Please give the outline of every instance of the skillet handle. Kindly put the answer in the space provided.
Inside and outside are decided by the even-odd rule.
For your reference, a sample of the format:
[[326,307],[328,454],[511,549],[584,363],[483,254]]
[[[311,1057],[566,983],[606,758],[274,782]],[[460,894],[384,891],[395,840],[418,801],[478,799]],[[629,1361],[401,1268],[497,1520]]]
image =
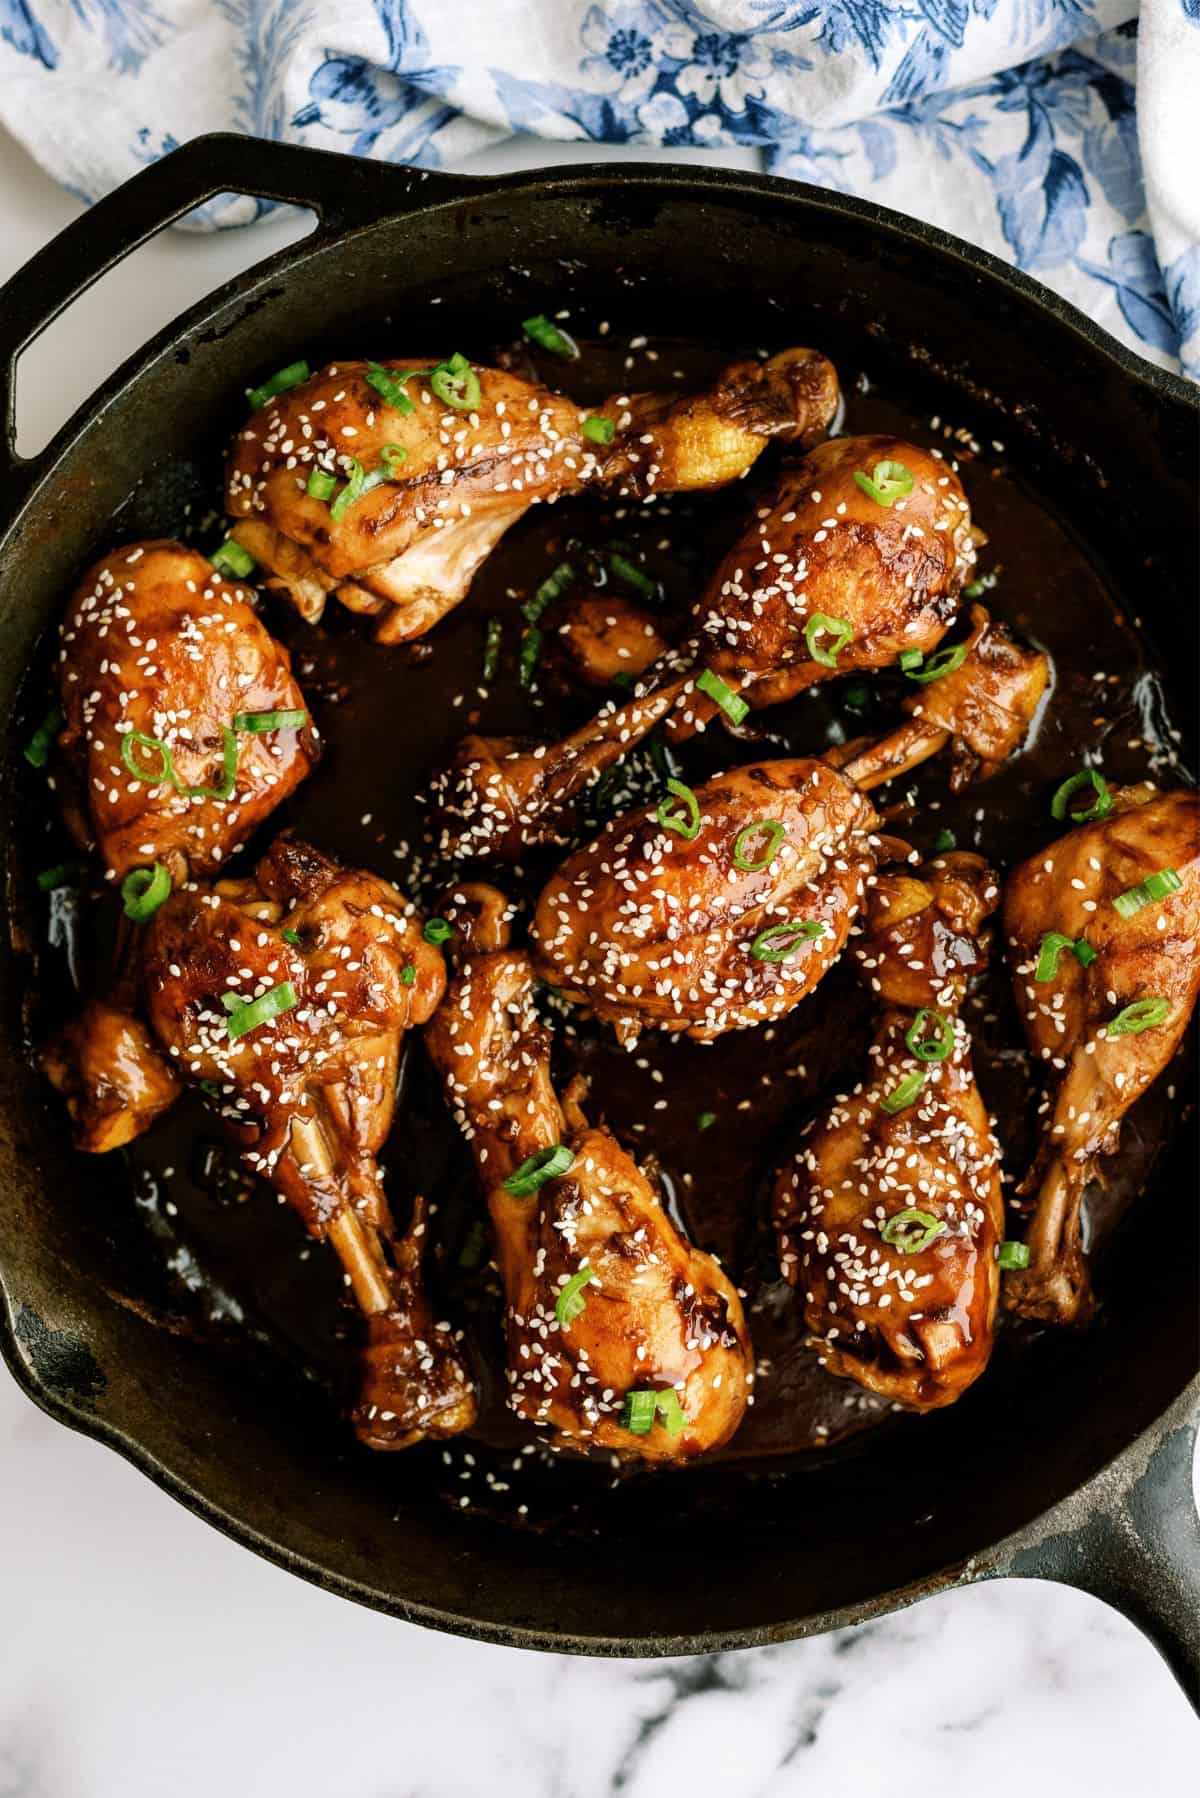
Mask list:
[[1200,1522],[1193,1493],[1193,1463],[1200,1426],[1200,1380],[1179,1399],[1156,1428],[1152,1445],[1142,1439],[1013,1544],[1001,1548],[998,1558],[977,1569],[980,1574],[1057,1580],[1093,1594],[1121,1612],[1158,1647],[1195,1708],[1200,1712]]
[[[224,133],[197,137],[146,168],[72,222],[0,288],[0,480],[5,512],[12,518],[55,449],[53,444],[32,460],[16,453],[15,372],[19,356],[40,333],[92,284],[156,234],[204,202],[224,193],[244,194],[313,210],[318,215],[317,240],[388,214],[402,213],[475,192],[485,184],[478,179],[364,161],[355,157]],[[6,520],[0,515],[0,537]]]

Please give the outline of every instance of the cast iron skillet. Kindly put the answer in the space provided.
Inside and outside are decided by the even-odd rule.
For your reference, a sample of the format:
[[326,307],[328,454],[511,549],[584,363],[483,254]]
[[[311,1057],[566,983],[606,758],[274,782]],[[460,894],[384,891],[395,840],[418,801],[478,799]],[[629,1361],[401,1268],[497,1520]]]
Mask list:
[[[138,530],[164,529],[188,462],[240,422],[243,388],[300,353],[359,349],[362,328],[406,351],[456,342],[455,323],[507,322],[585,296],[620,324],[738,343],[812,342],[849,367],[869,366],[921,416],[937,412],[1007,444],[1012,461],[1084,538],[1114,587],[1185,681],[1196,664],[1196,393],[1130,355],[1054,295],[960,242],[866,203],[781,180],[633,165],[574,168],[481,182],[218,135],[195,141],[143,173],[66,230],[0,293],[0,388],[9,429],[0,443],[0,676],[5,716],[26,720],[21,681],[67,589],[139,482]],[[411,1620],[499,1643],[601,1654],[664,1655],[766,1643],[860,1620],[960,1583],[1007,1574],[1067,1579],[1117,1604],[1156,1641],[1184,1680],[1200,1673],[1200,1533],[1189,1487],[1198,1411],[1195,1127],[1183,1127],[1125,1230],[1102,1324],[1030,1357],[1022,1386],[872,1439],[867,1449],[765,1477],[717,1467],[646,1480],[540,1530],[450,1509],[438,1495],[437,1453],[369,1458],[261,1365],[150,1322],[151,1288],[119,1171],[75,1156],[28,1060],[21,1012],[29,966],[7,941],[0,951],[0,1345],[16,1379],[53,1416],[115,1447],[181,1501],[247,1546],[329,1589]],[[198,304],[125,365],[34,460],[16,456],[11,421],[16,356],[80,291],[159,228],[227,189],[313,207],[317,232]],[[1176,714],[1195,718],[1195,694],[1175,694]],[[5,782],[10,842],[15,781]]]

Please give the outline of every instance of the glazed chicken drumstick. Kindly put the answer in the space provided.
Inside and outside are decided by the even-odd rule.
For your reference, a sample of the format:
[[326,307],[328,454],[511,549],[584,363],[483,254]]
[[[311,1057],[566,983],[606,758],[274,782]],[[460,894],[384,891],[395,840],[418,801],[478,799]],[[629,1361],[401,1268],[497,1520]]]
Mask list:
[[464,597],[475,572],[506,530],[532,506],[592,486],[636,496],[720,487],[746,474],[771,437],[807,445],[824,433],[836,414],[839,396],[835,370],[818,352],[795,348],[767,360],[733,363],[699,394],[616,395],[599,408],[586,408],[503,369],[473,366],[461,355],[439,364],[409,360],[336,363],[278,393],[272,392],[236,440],[228,463],[226,499],[236,537],[308,620],[318,619],[330,592],[351,609],[377,617],[376,639],[391,644],[420,637]]
[[[894,664],[903,651],[921,658],[939,643],[954,615],[975,552],[969,509],[956,475],[931,453],[890,437],[842,438],[821,444],[782,476],[773,496],[725,558],[692,611],[693,638],[650,668],[630,701],[606,706],[591,723],[556,745],[525,745],[514,739],[467,735],[458,745],[452,764],[433,784],[439,850],[447,855],[516,858],[532,844],[563,841],[564,818],[578,795],[660,722],[676,741],[702,729],[717,711],[714,689],[736,713],[758,698],[772,703],[842,673]],[[874,480],[881,469],[903,470],[902,495]],[[872,498],[854,481],[861,474],[880,498]]]
[[[285,649],[270,637],[253,608],[250,590],[221,576],[206,558],[176,542],[133,543],[101,559],[78,584],[61,627],[57,669],[63,718],[51,770],[68,827],[82,848],[99,850],[110,880],[169,881],[211,875],[314,767],[319,744]],[[67,1101],[80,1149],[101,1153],[132,1140],[175,1100],[179,1085],[137,1013],[139,926],[121,921],[113,970],[102,995],[89,1000],[43,1053],[43,1070]]]
[[995,877],[979,857],[964,853],[938,858],[918,874],[882,874],[872,891],[854,956],[882,1007],[864,1079],[815,1123],[775,1185],[773,1209],[782,1273],[804,1295],[805,1319],[824,1367],[908,1408],[923,1411],[950,1404],[980,1375],[990,1356],[999,1282],[997,1251],[1005,1227],[998,1150],[972,1073],[968,1034],[958,1015],[970,976],[987,962],[980,928],[1000,896]]
[[462,955],[446,997],[424,1032],[427,1048],[444,1081],[448,1101],[469,1141],[488,1206],[506,1296],[508,1404],[519,1415],[550,1430],[556,1447],[610,1449],[628,1460],[684,1461],[725,1444],[737,1429],[749,1400],[754,1362],[739,1297],[714,1259],[691,1245],[673,1226],[650,1180],[603,1126],[588,1126],[575,1087],[558,1099],[550,1078],[550,1036],[533,1009],[534,975],[528,954],[509,946],[508,905],[494,889],[473,885],[456,888],[443,908],[459,927]]
[[1102,782],[1073,801],[1076,812],[1091,805],[1102,813],[1019,865],[1009,877],[1004,898],[1004,931],[1016,998],[1030,1048],[1048,1076],[1041,1147],[1020,1191],[1035,1207],[1026,1234],[1030,1263],[1006,1281],[1005,1304],[1021,1315],[1053,1324],[1083,1322],[1093,1305],[1080,1212],[1086,1190],[1118,1143],[1122,1120],[1131,1106],[1161,1074],[1181,1041],[1200,989],[1200,800],[1193,791],[1157,792],[1152,786],[1109,790]]
[[247,1168],[262,1177],[296,1210],[310,1233],[331,1243],[366,1325],[361,1391],[351,1417],[359,1440],[376,1449],[400,1449],[427,1437],[447,1437],[470,1426],[476,1413],[472,1385],[449,1324],[435,1321],[420,1269],[426,1209],[419,1200],[408,1233],[396,1238],[376,1158],[392,1124],[401,1038],[408,1027],[427,1021],[445,989],[441,953],[426,941],[414,909],[385,880],[339,866],[293,838],[279,838],[251,878],[220,883],[211,894],[190,888],[172,894],[148,925],[143,982],[150,1021],[183,1079],[209,1084]]

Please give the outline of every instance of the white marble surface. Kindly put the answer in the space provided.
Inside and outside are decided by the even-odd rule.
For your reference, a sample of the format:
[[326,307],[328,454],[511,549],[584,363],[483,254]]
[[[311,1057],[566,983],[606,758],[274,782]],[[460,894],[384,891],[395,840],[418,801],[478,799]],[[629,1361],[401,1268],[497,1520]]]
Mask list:
[[[822,1798],[871,1798],[895,1786],[1010,1798],[1015,1784],[1072,1798],[1191,1790],[1200,1736],[1187,1705],[1154,1650],[1114,1613],[1069,1589],[1017,1582],[953,1593],[875,1625],[777,1649],[656,1663],[604,1663],[535,1656],[430,1635],[307,1587],[216,1535],[111,1453],[42,1417],[0,1370],[0,1798],[475,1798],[594,1798],[711,1790],[736,1798],[819,1792]],[[183,306],[285,240],[288,227],[207,240],[163,237],[83,304],[24,360],[18,395],[23,447],[35,448],[112,367]],[[0,279],[71,218],[76,208],[0,135]],[[575,149],[514,144],[489,154],[483,169],[571,158]]]

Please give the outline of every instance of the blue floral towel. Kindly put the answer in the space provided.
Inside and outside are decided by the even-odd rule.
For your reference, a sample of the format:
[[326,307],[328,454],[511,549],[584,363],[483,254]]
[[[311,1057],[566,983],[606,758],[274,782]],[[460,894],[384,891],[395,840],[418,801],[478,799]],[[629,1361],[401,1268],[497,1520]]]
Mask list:
[[[91,199],[188,137],[226,128],[436,167],[512,131],[603,142],[759,146],[772,171],[870,197],[943,226],[1033,271],[1151,359],[1200,378],[1200,0],[1145,0],[1138,37],[1136,0],[338,0],[0,0],[0,119],[65,185]],[[206,226],[249,222],[259,204],[234,199],[203,210]]]

